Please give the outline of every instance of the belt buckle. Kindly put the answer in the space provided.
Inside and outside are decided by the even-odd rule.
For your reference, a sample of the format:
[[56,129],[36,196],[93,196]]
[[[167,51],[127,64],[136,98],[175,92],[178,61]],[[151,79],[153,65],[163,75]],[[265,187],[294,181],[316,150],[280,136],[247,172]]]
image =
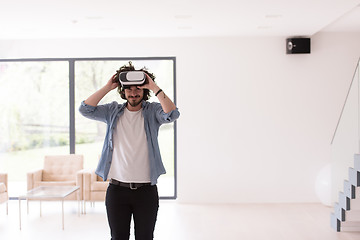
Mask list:
[[133,190],[137,190],[137,187],[132,187],[136,184],[134,183],[130,183],[130,189]]

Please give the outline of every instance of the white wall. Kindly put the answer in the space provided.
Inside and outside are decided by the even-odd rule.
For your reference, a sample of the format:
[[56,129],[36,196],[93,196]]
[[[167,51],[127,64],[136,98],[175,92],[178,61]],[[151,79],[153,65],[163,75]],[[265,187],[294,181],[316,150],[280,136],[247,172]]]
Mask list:
[[285,37],[254,37],[134,39],[52,40],[0,41],[0,58],[87,57],[177,56],[177,103],[182,115],[178,121],[178,199],[182,202],[203,202],[226,203],[251,202],[319,202],[315,189],[316,178],[320,170],[330,162],[330,143],[353,72],[360,53],[360,34],[345,34],[321,33],[312,37],[312,53],[301,55],[285,55]]

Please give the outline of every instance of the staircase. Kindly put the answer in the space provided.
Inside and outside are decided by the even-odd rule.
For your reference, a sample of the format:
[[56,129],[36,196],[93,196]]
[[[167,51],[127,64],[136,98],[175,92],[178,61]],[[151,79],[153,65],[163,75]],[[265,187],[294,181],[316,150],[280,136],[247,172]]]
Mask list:
[[334,207],[334,211],[331,215],[331,227],[338,232],[343,231],[360,231],[360,154],[354,154],[354,168],[349,167],[349,180],[344,180],[344,187],[343,192],[339,192],[339,201],[335,203]]

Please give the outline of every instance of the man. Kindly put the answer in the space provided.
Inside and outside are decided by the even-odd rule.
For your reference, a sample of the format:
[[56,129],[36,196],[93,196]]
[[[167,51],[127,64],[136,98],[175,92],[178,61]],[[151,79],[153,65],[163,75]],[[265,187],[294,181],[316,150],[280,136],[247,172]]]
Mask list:
[[[145,73],[146,81],[144,85],[128,86],[122,86],[119,82],[119,73],[136,70],[130,61],[128,66],[123,66],[104,86],[82,102],[79,110],[83,116],[107,123],[107,129],[103,149],[96,173],[105,180],[109,179],[110,183],[106,195],[106,204],[107,214],[112,240],[128,240],[130,235],[130,222],[133,215],[136,240],[152,240],[157,216],[159,200],[156,183],[159,176],[166,173],[161,159],[157,136],[159,128],[162,124],[175,121],[181,115],[175,105],[157,85],[154,81],[155,76],[144,69],[139,70]],[[121,97],[127,100],[125,104],[112,103],[98,106],[99,101],[108,93],[117,88]],[[147,101],[150,95],[150,89],[161,103]]]

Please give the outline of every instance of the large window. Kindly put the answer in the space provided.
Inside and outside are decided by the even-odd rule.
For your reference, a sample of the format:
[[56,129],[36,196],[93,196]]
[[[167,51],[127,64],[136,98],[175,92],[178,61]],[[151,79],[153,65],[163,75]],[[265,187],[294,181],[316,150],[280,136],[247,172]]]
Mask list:
[[[116,58],[106,59],[42,59],[0,60],[0,112],[0,172],[7,172],[9,176],[9,191],[10,197],[15,197],[26,190],[26,172],[43,167],[43,155],[76,153],[84,155],[84,167],[88,169],[95,169],[101,153],[106,127],[104,123],[89,120],[80,115],[77,109],[82,101],[105,84],[112,75],[123,65],[131,61],[136,68],[145,67],[156,76],[155,81],[167,94],[170,98],[176,101],[175,90],[175,58],[136,58],[132,59]],[[160,129],[159,141],[162,157],[167,173],[159,178],[159,193],[162,198],[176,198],[176,123],[163,125]],[[123,102],[115,89],[103,99],[100,104],[114,101]],[[150,101],[157,101],[153,94]]]

